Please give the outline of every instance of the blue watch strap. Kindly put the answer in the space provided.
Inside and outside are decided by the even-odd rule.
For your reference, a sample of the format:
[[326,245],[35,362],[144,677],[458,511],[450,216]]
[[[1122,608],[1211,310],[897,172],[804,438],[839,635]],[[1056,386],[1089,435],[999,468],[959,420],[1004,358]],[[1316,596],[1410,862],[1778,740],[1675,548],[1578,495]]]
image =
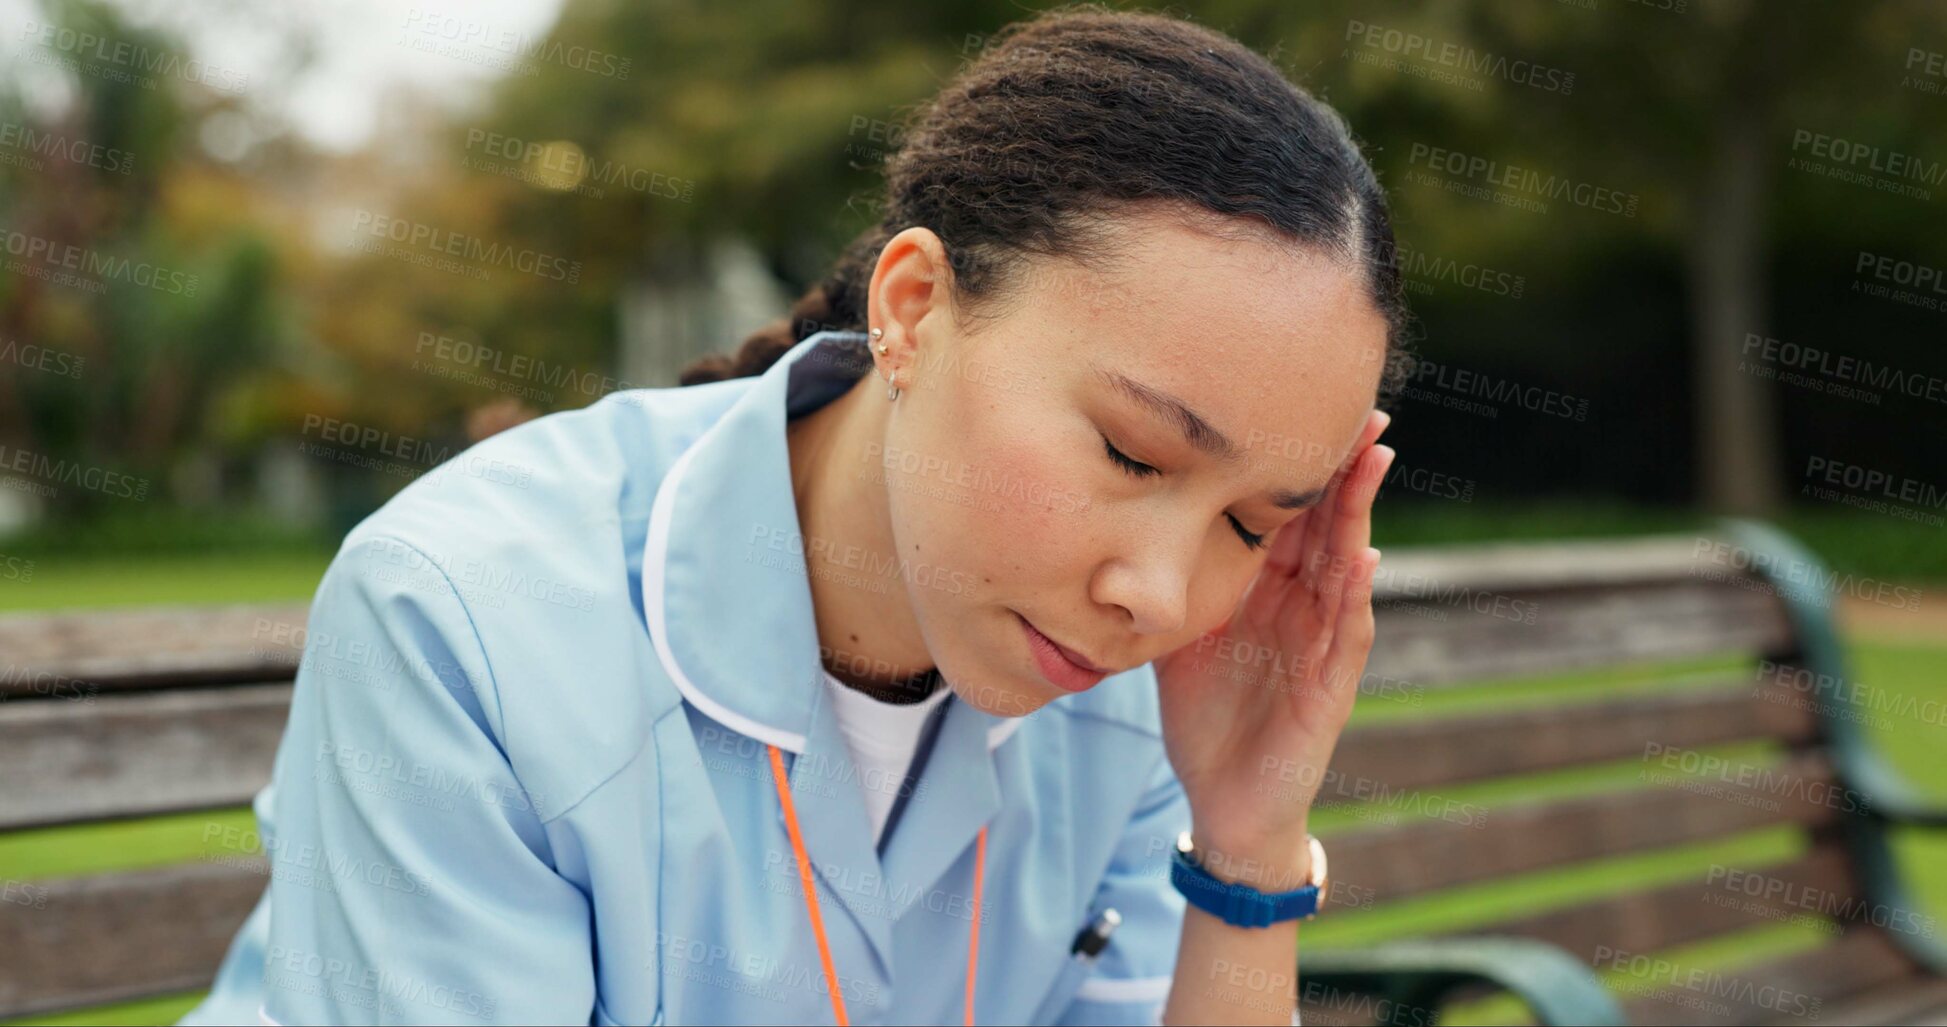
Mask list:
[[1311,884],[1286,892],[1266,893],[1242,884],[1221,881],[1210,874],[1179,847],[1172,851],[1171,884],[1194,906],[1234,926],[1265,927],[1275,923],[1311,917],[1318,911],[1320,888]]

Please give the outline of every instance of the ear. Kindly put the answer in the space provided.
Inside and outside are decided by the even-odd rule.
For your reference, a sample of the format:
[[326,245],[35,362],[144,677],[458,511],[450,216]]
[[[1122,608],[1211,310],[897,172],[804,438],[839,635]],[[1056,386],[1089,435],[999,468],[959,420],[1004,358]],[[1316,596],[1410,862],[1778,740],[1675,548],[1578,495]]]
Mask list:
[[914,225],[895,234],[881,250],[871,280],[866,307],[868,323],[883,332],[872,344],[872,354],[880,375],[904,388],[913,388],[920,370],[921,326],[931,316],[949,315],[953,277],[945,244],[932,230]]

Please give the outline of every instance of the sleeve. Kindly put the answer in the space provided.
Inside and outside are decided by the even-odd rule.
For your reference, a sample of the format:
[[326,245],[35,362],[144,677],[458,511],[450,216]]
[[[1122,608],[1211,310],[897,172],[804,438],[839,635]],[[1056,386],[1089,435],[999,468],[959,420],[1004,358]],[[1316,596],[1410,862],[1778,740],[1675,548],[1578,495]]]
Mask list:
[[[1186,902],[1169,881],[1170,855],[1181,832],[1190,828],[1189,807],[1180,783],[1167,759],[1163,757],[1146,793],[1116,849],[1090,912],[1091,917],[1105,907],[1116,908],[1123,920],[1098,962],[1055,1023],[1060,1027],[1139,1024],[1160,1027],[1173,980]],[[1294,1007],[1292,1027],[1300,1026],[1300,1015]]]
[[278,864],[308,867],[310,874],[272,874],[261,1017],[267,1023],[590,1023],[595,998],[589,907],[583,892],[554,871],[547,831],[489,725],[499,723],[499,702],[491,670],[460,595],[434,562],[397,539],[367,537],[344,547],[327,570],[314,602],[288,724],[272,774]]
[[1117,844],[1090,911],[1090,916],[1112,907],[1121,915],[1121,924],[1055,1023],[1062,1026],[1159,1024],[1173,978],[1186,900],[1168,883],[1169,855],[1179,834],[1190,827],[1189,808],[1182,787],[1167,759],[1159,755],[1157,769]]

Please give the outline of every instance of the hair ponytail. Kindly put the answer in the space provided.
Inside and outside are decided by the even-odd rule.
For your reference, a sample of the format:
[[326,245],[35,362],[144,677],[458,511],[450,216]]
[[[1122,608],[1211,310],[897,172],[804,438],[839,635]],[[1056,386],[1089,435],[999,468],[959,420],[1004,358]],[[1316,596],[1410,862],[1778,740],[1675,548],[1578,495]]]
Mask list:
[[787,315],[768,323],[749,335],[733,354],[711,353],[693,360],[679,375],[680,386],[762,374],[793,346],[812,335],[825,330],[865,331],[868,325],[864,310],[865,291],[882,245],[892,235],[881,226],[873,226],[850,244],[825,280],[810,289],[793,303]]

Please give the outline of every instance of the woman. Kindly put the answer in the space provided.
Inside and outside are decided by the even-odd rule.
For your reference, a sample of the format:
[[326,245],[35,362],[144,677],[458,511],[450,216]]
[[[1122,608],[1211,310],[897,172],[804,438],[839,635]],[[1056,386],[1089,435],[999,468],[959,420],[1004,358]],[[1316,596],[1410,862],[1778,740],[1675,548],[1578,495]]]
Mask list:
[[889,162],[886,213],[779,325],[686,373],[684,387],[627,391],[499,433],[406,490],[350,533],[320,586],[275,779],[256,802],[273,879],[192,1022],[477,1022],[1292,1023],[1297,920],[1321,898],[1306,813],[1356,692],[1371,640],[1369,506],[1390,461],[1375,400],[1400,380],[1401,303],[1383,194],[1338,117],[1233,39],[1168,17],[1070,9],[1010,27],[922,112]]

